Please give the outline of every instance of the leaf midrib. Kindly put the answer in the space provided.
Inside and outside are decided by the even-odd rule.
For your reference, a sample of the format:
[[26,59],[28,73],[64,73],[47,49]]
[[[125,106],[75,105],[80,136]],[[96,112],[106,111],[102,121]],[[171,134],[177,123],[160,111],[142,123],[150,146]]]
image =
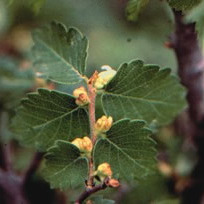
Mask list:
[[53,122],[66,116],[78,110],[79,109],[81,108],[79,107],[76,108],[71,111],[64,114],[49,121],[41,124],[39,125],[33,126],[32,128],[34,129],[39,127],[44,126],[51,123],[52,122]]
[[85,162],[85,158],[81,157],[79,157],[77,158],[67,165],[65,165],[65,167],[61,169],[61,170],[56,172],[56,173],[51,176],[52,177],[56,176],[57,175],[65,170],[67,170],[65,169],[71,166],[71,165],[75,163],[79,160],[82,160],[82,158]]
[[67,61],[56,52],[56,50],[55,50],[51,47],[46,44],[43,40],[38,39],[37,41],[40,43],[42,43],[44,46],[46,48],[52,52],[57,58],[62,60],[64,63],[66,65],[70,67],[72,71],[74,71],[80,78],[84,78],[83,77],[76,68]]
[[162,101],[158,101],[151,99],[146,99],[133,96],[126,96],[121,94],[111,93],[106,91],[103,93],[103,97],[105,94],[114,96],[119,97],[131,99],[140,101],[145,102],[157,104],[161,104],[173,106],[178,104],[169,103]]
[[123,154],[136,165],[141,168],[147,170],[149,169],[144,166],[140,164],[134,159],[127,154],[127,153],[122,150],[122,148],[118,147],[118,145],[112,142],[110,139],[106,138],[105,139],[101,139],[101,141],[104,140],[108,141],[111,145],[112,145],[119,151]]

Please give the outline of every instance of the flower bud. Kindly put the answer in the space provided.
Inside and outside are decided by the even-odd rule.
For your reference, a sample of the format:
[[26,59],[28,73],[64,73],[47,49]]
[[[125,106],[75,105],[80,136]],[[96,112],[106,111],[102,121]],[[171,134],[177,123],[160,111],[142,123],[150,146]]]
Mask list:
[[78,149],[82,152],[86,153],[90,153],[92,151],[93,147],[93,145],[91,139],[88,137],[86,136],[82,138],[77,138],[71,142],[71,143],[77,147],[78,147]]
[[112,176],[112,171],[110,165],[107,163],[103,163],[99,165],[96,172],[94,173],[97,175],[101,178],[110,177]]
[[111,127],[113,122],[113,118],[111,116],[107,117],[108,116],[101,116],[103,117],[99,118],[95,124],[95,127],[96,131],[101,132],[107,132]]
[[106,71],[104,71],[100,72],[94,83],[94,87],[97,89],[101,89],[106,85],[107,85],[110,80],[115,76],[116,72],[116,71],[111,68],[111,67],[107,65],[104,65],[100,68]]
[[108,186],[111,187],[116,188],[120,186],[120,182],[116,179],[110,179],[108,182]]
[[82,86],[78,88],[73,91],[73,96],[76,97],[76,101],[75,101],[77,105],[82,106],[86,105],[86,104],[90,103],[90,100],[87,93],[86,89]]

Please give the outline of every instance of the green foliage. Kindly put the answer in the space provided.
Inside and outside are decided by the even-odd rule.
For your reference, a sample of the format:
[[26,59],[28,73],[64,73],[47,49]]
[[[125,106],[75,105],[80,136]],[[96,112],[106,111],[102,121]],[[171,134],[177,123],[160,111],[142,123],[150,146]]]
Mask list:
[[34,81],[33,73],[30,69],[25,71],[19,70],[19,63],[13,59],[8,57],[2,57],[4,56],[0,57],[0,88],[1,86],[0,93],[0,102],[3,103],[12,103],[14,99],[15,100],[23,96],[24,92],[27,91],[33,87]]
[[115,175],[121,178],[126,179],[140,179],[148,174],[150,170],[152,170],[155,164],[155,155],[154,142],[150,139],[151,131],[145,127],[145,121],[131,120],[125,119],[117,122],[113,125],[111,129],[107,132],[106,137],[99,139],[95,147],[94,152],[94,157],[95,165],[97,166],[102,163],[108,162],[111,166]]
[[46,0],[32,0],[31,6],[32,6],[34,12],[37,14],[41,8],[44,4]]
[[142,119],[148,121],[149,123],[155,120],[160,124],[165,124],[171,121],[185,106],[185,92],[183,87],[179,83],[177,78],[170,75],[170,69],[166,69],[160,70],[158,66],[154,65],[144,65],[142,61],[136,60],[128,64],[126,63],[121,66],[112,81],[108,84],[102,97],[102,101],[105,113],[112,116],[115,121],[123,118],[138,119]]
[[[94,160],[94,171],[100,163],[108,162],[113,172],[113,177],[127,180],[132,179],[138,180],[152,172],[155,166],[155,160],[156,152],[154,148],[155,142],[150,138],[151,130],[145,126],[156,120],[160,124],[165,124],[171,121],[186,105],[184,97],[185,93],[184,89],[179,83],[177,78],[170,75],[170,69],[165,69],[161,70],[157,65],[145,65],[141,60],[135,60],[128,64],[126,63],[121,66],[112,80],[106,85],[104,90],[96,91],[96,104],[92,101],[92,105],[95,105],[97,117],[103,115],[103,110],[107,116],[112,116],[115,122],[109,131],[104,135],[97,135],[97,140],[91,155]],[[12,126],[16,134],[16,138],[26,145],[33,146],[39,151],[47,152],[46,157],[46,164],[43,175],[53,188],[75,188],[83,185],[88,176],[87,158],[83,157],[78,148],[70,143],[73,139],[90,135],[89,121],[93,120],[87,113],[87,107],[80,107],[76,105],[75,98],[71,95],[57,91],[50,91],[46,89],[38,89],[38,93],[31,93],[27,95],[27,98],[22,100],[22,105],[18,110]],[[35,69],[50,80],[58,83],[63,84],[64,90],[69,90],[73,87],[78,88],[83,83],[87,83],[86,76],[86,61],[88,41],[78,30],[71,28],[68,31],[61,23],[52,23],[51,25],[35,31],[33,35],[34,41],[34,47],[32,50]],[[92,100],[92,96],[88,99]]]
[[[35,14],[38,14],[40,10],[46,1],[47,0],[30,0],[27,2],[29,6]],[[18,4],[18,1],[16,0],[3,0],[10,6],[15,3],[17,2]]]
[[56,82],[64,84],[70,84],[80,82],[83,78],[85,70],[87,51],[88,42],[85,36],[83,36],[76,28],[70,28],[68,31],[65,26],[59,23],[53,22],[51,25],[35,31],[33,34],[33,37],[35,45],[33,49],[33,56],[36,68],[36,71],[41,72],[49,79]]
[[131,21],[137,21],[139,15],[142,10],[143,9],[145,8],[149,1],[150,0],[129,0],[126,8],[126,15],[128,20]]
[[181,10],[183,11],[191,9],[202,1],[203,0],[168,0],[171,7],[175,8],[177,10]]
[[180,203],[179,199],[169,199],[167,200],[156,201],[152,203],[154,204],[179,204]]
[[196,23],[196,28],[199,36],[201,40],[202,40],[204,33],[204,11],[203,13],[204,9],[204,1],[201,2],[201,3],[190,11],[186,17],[186,21],[189,23]]
[[114,204],[115,202],[115,201],[102,198],[104,197],[102,196],[96,196],[94,197],[93,197],[89,200],[91,200],[93,204]]
[[31,146],[35,146],[39,151],[46,151],[47,148],[53,145],[56,140],[62,139],[70,141],[77,137],[82,137],[89,134],[89,130],[88,125],[88,117],[86,111],[82,108],[78,107],[75,103],[75,98],[70,95],[61,93],[57,91],[50,91],[46,89],[38,89],[38,93],[31,93],[27,95],[29,98],[22,100],[22,106],[18,109],[17,113],[17,117],[13,120],[13,128],[18,137],[23,144]]
[[88,168],[88,160],[85,158],[80,156],[80,150],[70,143],[65,141],[60,140],[56,142],[55,146],[51,147],[48,151],[48,152],[45,157],[46,159],[45,167],[43,173],[45,179],[49,182],[50,182],[52,188],[62,188],[60,189],[74,188],[85,185],[85,179],[87,178]]

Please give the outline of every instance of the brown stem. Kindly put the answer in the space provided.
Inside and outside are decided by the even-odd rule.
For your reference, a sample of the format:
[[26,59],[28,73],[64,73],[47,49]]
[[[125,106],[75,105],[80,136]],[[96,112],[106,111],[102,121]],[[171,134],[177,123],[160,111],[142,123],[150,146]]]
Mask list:
[[29,182],[36,171],[40,165],[41,162],[43,157],[44,153],[38,152],[36,152],[29,166],[25,172],[22,179],[23,180],[23,184],[24,186]]
[[[90,133],[91,138],[93,145],[94,146],[97,136],[96,138],[95,128],[94,128],[96,120],[95,119],[95,103],[96,93],[94,88],[93,85],[92,81],[89,81],[88,86],[88,94],[90,101],[90,102],[88,106],[89,115]],[[92,188],[94,185],[94,168],[92,155],[89,159],[89,170],[87,184],[87,188]]]
[[21,177],[17,176],[14,172],[10,171],[6,171],[0,170],[0,187],[3,191],[5,193],[3,194],[4,202],[8,204],[26,204],[28,203],[26,199],[24,194],[24,190]]
[[103,190],[107,188],[108,186],[107,184],[109,179],[107,178],[106,178],[103,183],[100,184],[95,186],[92,188],[91,189],[87,188],[79,197],[75,203],[76,204],[82,204],[83,201],[91,195],[101,190]]
[[[175,53],[177,58],[178,64],[178,70],[181,81],[188,91],[187,99],[189,104],[188,119],[186,124],[182,119],[180,127],[184,128],[183,132],[185,136],[190,137],[197,150],[198,157],[198,161],[192,174],[190,178],[194,181],[192,185],[184,190],[183,197],[183,203],[200,203],[202,197],[204,192],[204,140],[204,61],[201,49],[199,45],[198,38],[195,27],[195,23],[185,24],[184,17],[181,12],[173,11],[174,13],[176,25],[176,30],[173,37],[173,45]],[[182,132],[181,128],[179,132]],[[190,129],[190,131],[185,131],[188,130]],[[186,139],[189,140],[189,138]]]
[[93,145],[95,144],[96,140],[96,135],[94,127],[95,125],[96,120],[95,117],[95,103],[96,93],[95,89],[92,84],[91,82],[89,85],[88,83],[88,93],[90,101],[88,108],[89,112],[89,117],[90,127],[90,131],[91,139],[93,143]]
[[1,154],[1,165],[4,170],[10,171],[12,170],[11,153],[11,146],[10,142],[2,142],[2,144],[0,144]]
[[27,200],[25,194],[25,192],[26,186],[31,179],[33,175],[36,171],[39,166],[43,156],[43,153],[36,153],[27,170],[22,176],[18,176],[13,170],[4,169],[6,170],[4,171],[0,169],[0,189],[2,189],[4,193],[4,202],[10,204],[27,204]]
[[5,132],[7,128],[8,124],[8,117],[7,113],[2,111],[1,113],[0,111],[0,136],[1,144],[0,142],[1,165],[4,170],[10,171],[12,167],[11,163],[11,144],[9,140],[5,138],[6,132]]

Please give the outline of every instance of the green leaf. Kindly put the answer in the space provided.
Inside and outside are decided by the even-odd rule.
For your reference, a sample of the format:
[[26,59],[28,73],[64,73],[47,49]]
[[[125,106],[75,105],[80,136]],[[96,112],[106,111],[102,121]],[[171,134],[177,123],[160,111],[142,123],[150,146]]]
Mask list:
[[18,108],[17,115],[14,119],[12,127],[18,136],[17,138],[24,144],[27,145],[36,146],[39,151],[46,151],[47,148],[53,145],[55,141],[61,139],[71,141],[77,137],[82,137],[89,134],[89,130],[88,117],[86,111],[82,108],[78,107],[75,103],[75,99],[73,96],[56,91],[50,91],[46,89],[38,89],[38,93],[29,93],[27,99],[22,100],[22,107]]
[[196,29],[198,33],[200,39],[203,40],[204,32],[204,11],[203,13],[204,9],[204,1],[202,1],[199,5],[194,8],[186,15],[186,19],[187,23],[196,23]]
[[25,71],[19,70],[19,66],[18,62],[11,58],[7,57],[0,57],[0,88],[1,86],[0,93],[0,102],[6,103],[10,103],[13,100],[15,100],[21,97],[22,97],[24,92],[29,90],[34,84],[34,76],[32,71],[31,70],[27,70]]
[[65,26],[59,23],[53,22],[51,25],[35,31],[33,34],[33,39],[35,44],[33,48],[33,56],[36,68],[36,71],[43,73],[47,78],[53,81],[64,84],[78,83],[82,80],[85,71],[87,52],[88,42],[85,36],[83,36],[76,28],[70,28],[68,31]]
[[56,142],[55,146],[51,147],[48,151],[48,152],[45,156],[46,160],[45,167],[43,171],[43,175],[46,181],[47,181],[51,184],[51,188],[61,188],[59,189],[76,188],[85,185],[85,181],[87,177],[88,171],[88,162],[86,158],[80,156],[80,152],[79,149],[70,143],[65,141],[60,140]]
[[88,198],[87,200],[91,200],[93,204],[113,204],[116,202],[114,200],[104,199],[103,196],[93,196],[95,197],[91,197],[91,199]]
[[46,0],[32,0],[31,5],[35,14],[38,14],[40,10],[44,4]]
[[168,0],[171,7],[175,8],[177,10],[181,10],[183,11],[191,9],[202,1],[203,0]]
[[107,133],[107,137],[102,138],[97,141],[94,151],[94,160],[96,167],[102,163],[106,162],[110,164],[112,169],[115,176],[119,176],[119,178],[130,179],[134,178],[139,179],[147,175],[154,168],[155,162],[155,156],[154,141],[149,137],[152,132],[148,129],[144,127],[145,123],[144,121],[123,119],[124,120],[117,121]]
[[180,202],[180,200],[178,199],[165,199],[167,200],[154,201],[153,204],[179,204]]
[[126,15],[128,20],[131,21],[137,21],[139,15],[141,11],[145,8],[149,1],[150,0],[129,0],[127,4],[126,11]]
[[177,78],[170,75],[170,69],[166,69],[160,70],[158,66],[154,65],[144,65],[142,61],[136,60],[128,64],[123,64],[119,69],[117,73],[107,86],[103,95],[102,100],[104,110],[106,114],[113,117],[114,121],[124,118],[137,119],[142,119],[150,122],[154,121],[160,124],[165,124],[171,121],[186,105],[184,88],[180,84]]

